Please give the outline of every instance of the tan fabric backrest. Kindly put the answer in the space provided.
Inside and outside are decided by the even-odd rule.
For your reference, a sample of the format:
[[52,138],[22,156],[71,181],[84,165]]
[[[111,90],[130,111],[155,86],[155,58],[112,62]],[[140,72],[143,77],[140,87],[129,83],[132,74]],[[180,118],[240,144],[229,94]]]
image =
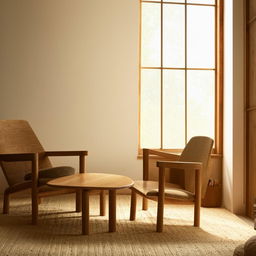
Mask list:
[[[24,153],[28,153],[43,152],[44,150],[38,139],[27,121],[21,120],[0,120],[0,154]],[[28,162],[1,162],[1,166],[2,168],[8,183],[10,186],[14,184],[19,183],[24,181],[24,175],[29,172],[31,172],[31,164]],[[46,158],[40,159],[39,168],[47,168],[52,166],[48,157],[44,157]]]
[[[197,137],[192,137],[184,149],[180,157],[180,161],[199,162],[203,163],[203,168],[201,177],[202,181],[202,195],[204,195],[208,181],[207,180],[206,169],[207,171],[208,162],[212,149],[213,145],[213,141],[211,138],[203,136],[195,136]],[[194,174],[195,173],[190,170],[185,170],[185,189],[189,191],[194,192]]]

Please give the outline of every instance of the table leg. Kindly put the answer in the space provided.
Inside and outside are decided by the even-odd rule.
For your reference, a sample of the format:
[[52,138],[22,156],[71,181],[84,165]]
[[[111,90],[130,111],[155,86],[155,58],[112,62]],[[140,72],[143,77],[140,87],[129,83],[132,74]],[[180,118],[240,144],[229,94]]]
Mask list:
[[116,190],[109,190],[109,232],[115,232],[116,230]]
[[105,200],[106,202],[105,190],[101,190],[100,193],[100,216],[105,216],[106,207],[106,203]]
[[77,189],[76,194],[76,212],[81,212],[81,210],[82,206],[81,208],[82,202],[82,193],[80,189]]
[[89,235],[89,191],[87,190],[83,190],[82,193],[82,234],[85,235]]

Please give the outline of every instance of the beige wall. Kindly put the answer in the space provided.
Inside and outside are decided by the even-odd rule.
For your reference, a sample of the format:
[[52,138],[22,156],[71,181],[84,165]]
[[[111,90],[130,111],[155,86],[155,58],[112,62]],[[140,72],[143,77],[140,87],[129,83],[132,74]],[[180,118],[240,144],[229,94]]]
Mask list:
[[[138,48],[139,0],[42,0],[0,0],[0,33],[1,37],[0,50],[0,119],[25,119],[29,121],[46,149],[51,150],[89,149],[88,170],[94,172],[109,172],[128,175],[134,178],[141,178],[141,161],[137,159],[138,125]],[[64,164],[76,165],[76,159],[69,158]],[[0,175],[0,191],[6,185]]]

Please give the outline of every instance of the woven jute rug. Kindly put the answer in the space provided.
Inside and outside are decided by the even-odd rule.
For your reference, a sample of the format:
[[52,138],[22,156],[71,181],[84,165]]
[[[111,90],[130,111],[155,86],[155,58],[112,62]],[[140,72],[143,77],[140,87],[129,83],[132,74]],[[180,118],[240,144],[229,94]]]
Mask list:
[[106,256],[113,255],[190,255],[194,256],[201,255],[232,255],[235,247],[256,233],[253,228],[246,222],[224,209],[202,208],[201,215],[201,228],[193,228],[193,205],[169,205],[165,206],[164,233],[155,233],[156,213],[156,202],[150,202],[148,211],[141,211],[141,203],[138,199],[137,221],[129,222],[130,196],[121,195],[117,196],[117,233],[108,233],[108,217],[99,217],[99,199],[97,195],[90,196],[90,236],[81,236],[81,213],[74,213],[75,205],[74,195],[66,195],[47,198],[43,199],[39,209],[39,223],[36,227],[31,225],[31,206],[29,197],[19,197],[11,199],[10,215],[0,214],[0,256],[13,255],[17,256],[48,255],[102,255]]

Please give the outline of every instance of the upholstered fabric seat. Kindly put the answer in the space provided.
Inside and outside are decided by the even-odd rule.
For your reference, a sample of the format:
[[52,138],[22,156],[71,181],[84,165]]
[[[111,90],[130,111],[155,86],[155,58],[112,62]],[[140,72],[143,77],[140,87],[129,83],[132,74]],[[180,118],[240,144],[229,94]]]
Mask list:
[[[60,177],[71,175],[75,173],[75,169],[73,167],[67,166],[61,166],[57,167],[47,168],[39,170],[38,177],[38,183],[40,186],[43,185],[47,184],[47,182],[53,179]],[[27,182],[28,181],[32,179],[32,173],[29,173],[24,176],[24,178]]]
[[[188,191],[184,190],[177,184],[169,183],[165,183],[165,190],[164,192],[166,197],[171,197],[172,199],[183,200],[189,200],[193,201],[194,199],[194,194]],[[151,196],[153,197],[158,196],[158,187],[159,185],[157,181],[148,181],[138,180],[137,182],[136,180],[133,188],[139,191],[143,191],[143,194],[150,197]]]

